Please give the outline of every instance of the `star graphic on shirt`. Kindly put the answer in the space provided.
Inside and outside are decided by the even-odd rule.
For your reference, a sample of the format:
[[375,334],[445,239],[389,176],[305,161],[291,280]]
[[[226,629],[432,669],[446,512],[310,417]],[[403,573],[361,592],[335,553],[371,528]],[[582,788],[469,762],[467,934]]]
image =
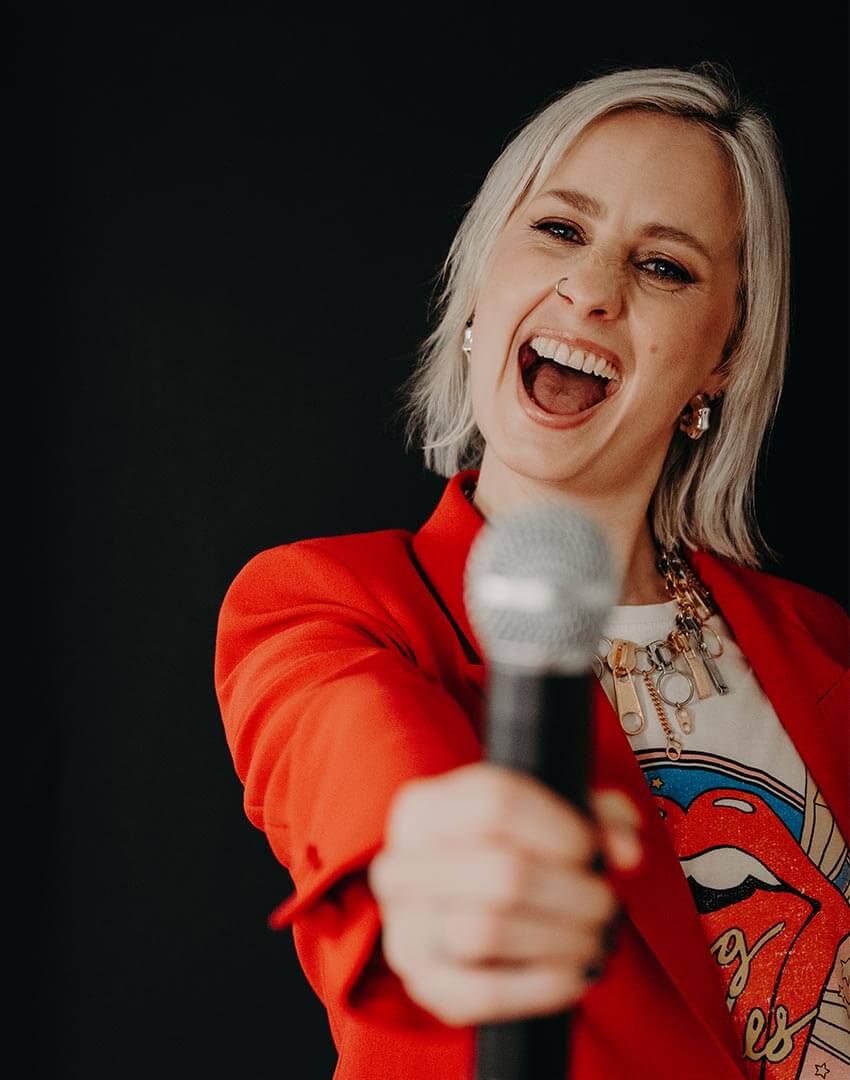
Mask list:
[[664,783],[663,779],[657,776],[653,776],[650,781],[651,786],[656,789],[663,787]]
[[827,1063],[823,1063],[815,1066],[815,1075],[818,1077],[827,1077],[831,1070],[829,1068],[826,1064]]

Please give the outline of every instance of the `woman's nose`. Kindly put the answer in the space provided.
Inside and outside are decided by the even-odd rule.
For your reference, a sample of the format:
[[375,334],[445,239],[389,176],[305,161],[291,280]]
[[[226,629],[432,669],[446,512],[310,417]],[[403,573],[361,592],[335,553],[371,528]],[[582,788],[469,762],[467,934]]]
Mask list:
[[579,316],[602,315],[612,319],[619,314],[622,303],[623,280],[621,271],[618,267],[593,258],[587,258],[578,263],[574,261],[568,273],[557,282],[556,290],[565,302],[574,307]]

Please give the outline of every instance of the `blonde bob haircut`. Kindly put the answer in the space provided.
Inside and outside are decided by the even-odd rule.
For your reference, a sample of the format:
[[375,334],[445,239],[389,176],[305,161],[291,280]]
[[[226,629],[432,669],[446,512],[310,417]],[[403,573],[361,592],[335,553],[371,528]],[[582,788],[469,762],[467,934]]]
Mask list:
[[782,151],[770,120],[759,107],[744,99],[730,70],[709,60],[689,68],[653,67],[614,70],[582,82],[539,108],[503,149],[465,213],[446,258],[437,274],[430,318],[436,325],[416,349],[414,369],[398,390],[406,420],[404,447],[421,446],[428,469],[447,478],[462,469],[480,467],[485,441],[473,418],[469,381],[462,340],[494,242],[516,209],[536,195],[573,142],[596,119],[624,109],[665,113],[705,127],[726,156],[738,196],[739,275],[736,316],[724,347],[720,369],[729,373],[723,396],[711,409],[711,426],[698,441],[675,431],[647,512],[657,542],[670,548],[678,539],[689,549],[702,548],[740,564],[761,568],[761,557],[777,558],[759,530],[754,503],[759,454],[771,436],[782,389],[790,330],[790,230]]

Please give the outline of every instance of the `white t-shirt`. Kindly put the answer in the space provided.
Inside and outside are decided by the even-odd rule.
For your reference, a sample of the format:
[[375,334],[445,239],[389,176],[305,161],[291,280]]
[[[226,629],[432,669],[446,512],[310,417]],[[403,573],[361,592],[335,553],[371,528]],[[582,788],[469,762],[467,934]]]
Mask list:
[[[727,994],[727,1002],[752,1077],[762,1080],[848,1080],[850,1067],[850,853],[826,803],[720,613],[709,618],[707,625],[719,635],[724,651],[715,661],[730,691],[691,699],[692,732],[686,735],[677,723],[673,706],[663,705],[668,722],[683,746],[680,759],[672,762],[664,751],[668,742],[643,678],[636,671],[633,678],[645,721],[644,730],[631,736],[625,733],[655,799],[690,887],[711,952],[720,969]],[[602,629],[605,637],[629,640],[641,646],[666,636],[675,625],[676,601],[614,607]],[[666,679],[663,692],[674,701],[688,693],[684,679]],[[601,681],[616,712],[613,676],[605,665]],[[718,652],[716,643],[708,632],[704,637],[712,653]],[[688,672],[686,660],[677,655],[674,667]],[[648,657],[640,652],[637,666],[648,667]],[[626,723],[632,731],[638,724],[630,717]]]

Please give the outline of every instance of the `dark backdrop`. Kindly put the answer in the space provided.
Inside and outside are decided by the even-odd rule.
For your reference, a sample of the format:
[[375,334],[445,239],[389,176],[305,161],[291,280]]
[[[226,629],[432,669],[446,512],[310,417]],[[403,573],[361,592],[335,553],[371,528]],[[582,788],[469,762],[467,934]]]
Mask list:
[[820,18],[746,26],[738,8],[664,9],[669,18],[569,7],[524,8],[502,24],[489,11],[387,17],[322,8],[296,18],[273,5],[236,16],[127,14],[59,6],[21,46],[21,98],[38,110],[33,157],[39,312],[28,341],[39,350],[33,447],[35,573],[27,589],[39,626],[33,742],[20,767],[28,789],[22,816],[32,831],[32,869],[47,874],[38,913],[40,1049],[45,1076],[135,1080],[150,1077],[330,1078],[336,1061],[323,1010],[297,966],[290,933],[266,930],[266,914],[291,891],[291,880],[242,813],[240,788],[224,740],[211,678],[215,623],[223,593],[242,564],[264,547],[307,536],[422,524],[444,486],[403,448],[396,394],[425,326],[433,280],[463,213],[505,141],[546,98],[611,65],[724,61],[774,118],[788,164],[794,252],[793,357],[757,504],[765,536],[783,557],[772,570],[847,601],[847,30]]

